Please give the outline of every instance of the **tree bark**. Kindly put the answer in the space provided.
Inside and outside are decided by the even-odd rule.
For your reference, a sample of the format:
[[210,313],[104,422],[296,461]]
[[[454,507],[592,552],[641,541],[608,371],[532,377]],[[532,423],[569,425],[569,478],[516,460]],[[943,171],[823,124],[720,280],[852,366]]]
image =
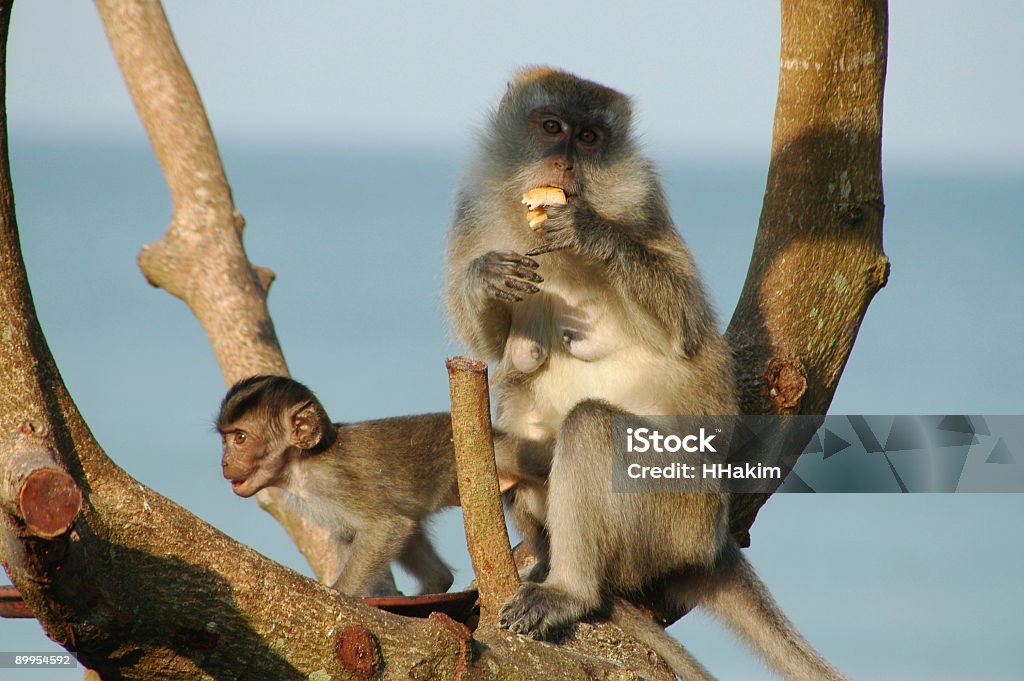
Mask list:
[[[824,414],[829,406],[870,300],[886,281],[890,265],[882,249],[883,202],[881,168],[882,103],[887,54],[887,8],[884,0],[783,0],[782,5],[782,40],[779,82],[769,172],[758,232],[744,288],[726,334],[736,360],[743,414]],[[768,495],[744,494],[733,499],[732,531],[743,546],[749,545],[749,529]]]
[[496,626],[499,607],[513,596],[520,583],[513,559],[500,497],[491,426],[486,363],[456,356],[446,362],[450,382],[451,410],[459,490],[467,540],[479,592],[482,625]]

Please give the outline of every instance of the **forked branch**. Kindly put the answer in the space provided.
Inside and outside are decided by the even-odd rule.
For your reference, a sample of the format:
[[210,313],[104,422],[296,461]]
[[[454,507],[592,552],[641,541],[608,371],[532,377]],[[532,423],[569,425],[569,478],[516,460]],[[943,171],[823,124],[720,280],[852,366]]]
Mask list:
[[[173,200],[172,222],[163,238],[142,248],[137,262],[150,284],[164,289],[185,302],[203,327],[227,384],[255,374],[290,375],[265,300],[274,275],[271,270],[251,265],[244,251],[242,237],[244,218],[235,208],[218,149],[198,91],[176,43],[160,0],[95,0],[117,63],[160,165]],[[340,569],[340,558],[329,532],[279,502],[273,490],[262,490],[257,496],[261,506],[281,523],[322,582],[332,582]]]

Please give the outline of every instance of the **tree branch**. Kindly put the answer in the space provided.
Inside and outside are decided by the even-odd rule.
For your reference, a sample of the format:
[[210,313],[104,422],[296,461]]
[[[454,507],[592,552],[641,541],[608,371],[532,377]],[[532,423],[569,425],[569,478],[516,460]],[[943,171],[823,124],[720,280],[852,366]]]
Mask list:
[[[748,414],[825,414],[871,298],[886,282],[890,265],[882,250],[881,122],[887,51],[887,8],[884,0],[783,0],[780,75],[768,180],[758,232],[744,288],[726,334],[736,358],[742,412]],[[768,495],[739,494],[733,502],[732,532],[745,545],[749,544],[749,528]]]
[[[274,272],[250,265],[242,244],[243,217],[235,208],[219,152],[195,83],[179,50],[159,0],[96,0],[96,5],[116,59],[172,195],[173,215],[165,237],[144,247],[138,257],[139,266],[149,283],[185,301],[203,328],[228,385],[254,374],[290,375],[265,301]],[[256,495],[260,505],[282,524],[321,582],[332,582],[340,570],[341,559],[330,533],[279,502],[276,490],[268,489]]]
[[520,584],[513,559],[500,498],[491,427],[486,363],[463,357],[455,357],[446,361],[450,384],[452,422],[460,499],[463,511],[466,536],[480,595],[481,625],[495,626],[499,607],[511,598]]

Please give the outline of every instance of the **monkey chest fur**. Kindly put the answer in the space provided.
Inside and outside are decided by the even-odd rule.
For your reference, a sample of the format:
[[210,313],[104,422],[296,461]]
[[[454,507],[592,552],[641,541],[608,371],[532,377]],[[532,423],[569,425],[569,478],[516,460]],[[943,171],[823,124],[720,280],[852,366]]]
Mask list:
[[[668,356],[661,348],[668,344],[644,335],[655,323],[644,311],[629,307],[617,294],[597,267],[584,265],[564,253],[542,256],[539,272],[546,278],[539,292],[512,307],[510,331],[495,381],[502,386],[499,420],[503,428],[532,439],[551,439],[572,407],[587,399],[601,399],[631,412],[644,415],[677,413],[675,396],[687,373],[677,358]],[[656,328],[649,335],[660,336],[664,331]]]

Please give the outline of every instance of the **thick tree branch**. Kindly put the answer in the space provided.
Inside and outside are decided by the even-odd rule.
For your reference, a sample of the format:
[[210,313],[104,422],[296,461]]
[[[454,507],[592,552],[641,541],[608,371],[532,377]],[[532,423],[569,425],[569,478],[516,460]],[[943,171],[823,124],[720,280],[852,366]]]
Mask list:
[[230,189],[198,91],[173,36],[159,0],[96,0],[96,4],[116,60],[170,189],[173,202],[172,222],[164,238],[145,247],[139,255],[140,267],[152,285],[161,287],[184,301],[200,321],[228,384],[257,372],[287,375],[287,367],[265,302],[266,287],[257,270],[246,260],[241,239],[244,220],[234,207]]
[[[881,122],[887,51],[887,10],[885,0],[783,0],[780,76],[767,187],[756,242],[743,292],[726,333],[735,354],[743,413],[825,414],[871,298],[886,282],[890,265],[882,250]],[[749,543],[749,530],[766,495],[738,495],[733,504],[732,530],[744,545]]]
[[[176,43],[159,0],[95,0],[116,60],[172,194],[173,212],[171,224],[163,238],[144,247],[137,261],[150,284],[164,289],[184,301],[202,325],[228,386],[244,377],[257,374],[289,375],[265,299],[274,275],[269,269],[251,266],[243,249],[242,234],[244,219],[235,208],[215,140],[198,91]],[[260,505],[281,523],[322,582],[332,582],[340,570],[340,557],[329,533],[277,501],[276,490],[268,489],[256,495]]]

